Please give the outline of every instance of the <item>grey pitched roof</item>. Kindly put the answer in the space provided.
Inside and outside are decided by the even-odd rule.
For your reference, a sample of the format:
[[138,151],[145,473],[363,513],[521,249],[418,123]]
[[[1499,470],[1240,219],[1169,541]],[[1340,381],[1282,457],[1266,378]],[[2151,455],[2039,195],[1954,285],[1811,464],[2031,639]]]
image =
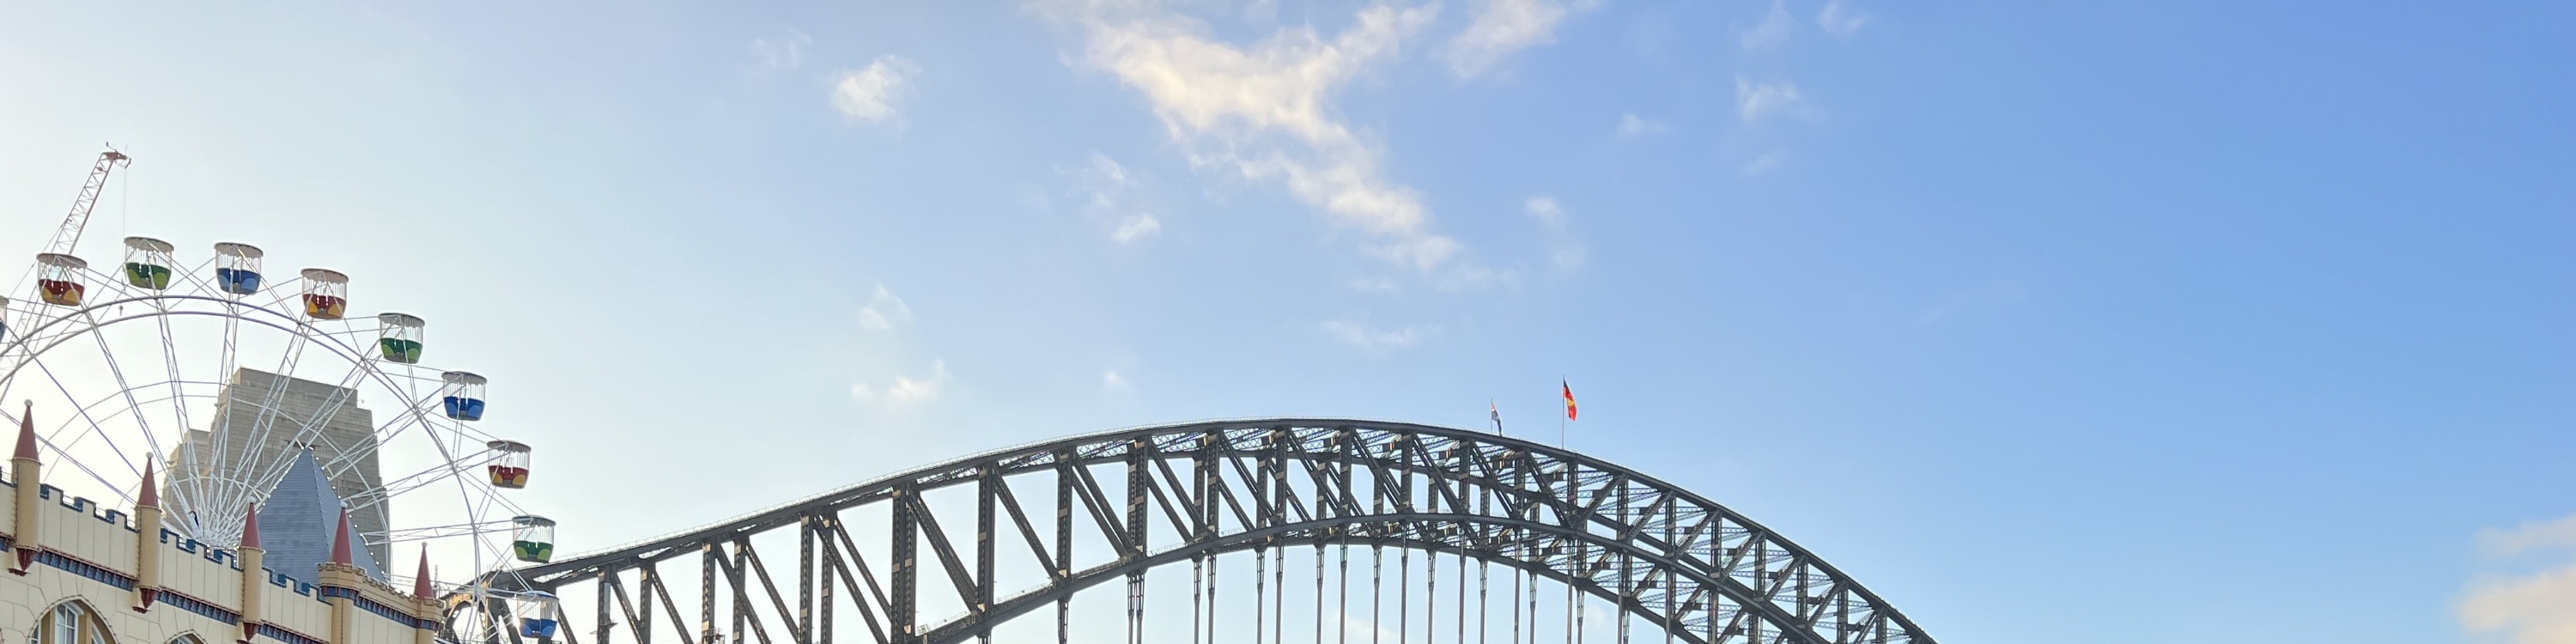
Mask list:
[[[267,568],[309,583],[318,579],[318,565],[329,561],[332,547],[337,537],[342,501],[333,491],[309,447],[297,456],[279,483],[258,511],[258,518]],[[387,578],[366,547],[354,547],[352,553],[355,565],[370,577],[381,581]]]

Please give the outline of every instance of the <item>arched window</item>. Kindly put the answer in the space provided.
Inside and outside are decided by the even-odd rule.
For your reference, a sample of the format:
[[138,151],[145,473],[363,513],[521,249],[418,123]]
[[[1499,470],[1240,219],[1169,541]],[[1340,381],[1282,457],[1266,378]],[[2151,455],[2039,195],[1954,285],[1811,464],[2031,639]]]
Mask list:
[[114,640],[97,616],[83,604],[77,601],[66,601],[47,612],[36,633],[35,644],[114,644]]
[[169,644],[203,644],[202,640],[192,635],[185,635],[183,634],[171,640]]

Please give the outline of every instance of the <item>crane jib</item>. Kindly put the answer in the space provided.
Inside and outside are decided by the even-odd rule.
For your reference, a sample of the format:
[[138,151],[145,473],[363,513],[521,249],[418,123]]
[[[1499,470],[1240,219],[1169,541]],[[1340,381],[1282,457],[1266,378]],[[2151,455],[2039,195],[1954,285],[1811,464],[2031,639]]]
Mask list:
[[72,209],[48,246],[48,253],[70,254],[76,244],[112,170],[129,165],[131,157],[111,149],[101,153],[73,205]]

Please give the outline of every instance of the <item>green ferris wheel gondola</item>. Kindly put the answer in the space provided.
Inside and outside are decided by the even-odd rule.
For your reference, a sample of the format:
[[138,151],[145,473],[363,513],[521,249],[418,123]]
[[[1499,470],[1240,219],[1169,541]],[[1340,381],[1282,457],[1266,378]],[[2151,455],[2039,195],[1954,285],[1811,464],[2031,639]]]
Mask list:
[[174,245],[161,240],[140,236],[124,238],[126,249],[124,269],[126,281],[135,287],[158,291],[167,289],[171,283]]
[[554,534],[556,522],[540,516],[522,515],[513,518],[513,551],[516,558],[524,562],[541,564],[549,562],[554,548]]
[[409,314],[388,312],[378,315],[379,327],[378,344],[382,358],[387,361],[403,364],[417,364],[420,360],[424,345],[424,334],[425,320]]

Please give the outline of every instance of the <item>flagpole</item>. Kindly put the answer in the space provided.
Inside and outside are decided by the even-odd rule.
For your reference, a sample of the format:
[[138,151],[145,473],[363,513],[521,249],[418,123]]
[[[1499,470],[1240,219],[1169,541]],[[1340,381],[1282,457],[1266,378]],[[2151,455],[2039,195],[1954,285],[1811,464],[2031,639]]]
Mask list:
[[[1566,414],[1558,414],[1560,429],[1560,449],[1567,449],[1566,422]],[[1561,375],[1561,390],[1570,391],[1570,385],[1566,383],[1565,379]]]

